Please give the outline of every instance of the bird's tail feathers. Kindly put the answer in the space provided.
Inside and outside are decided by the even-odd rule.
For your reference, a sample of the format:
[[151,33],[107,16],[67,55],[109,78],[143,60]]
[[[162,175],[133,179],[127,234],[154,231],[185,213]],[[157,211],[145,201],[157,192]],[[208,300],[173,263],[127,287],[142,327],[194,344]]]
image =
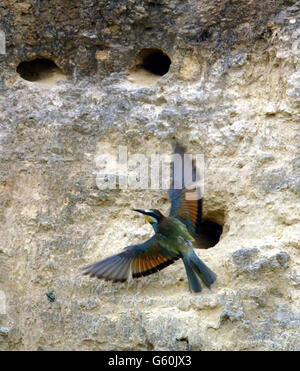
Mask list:
[[199,279],[195,273],[193,266],[189,260],[188,258],[183,258],[184,265],[186,270],[186,275],[187,273],[189,287],[191,291],[196,292],[200,292],[202,289],[202,287]]
[[191,290],[197,292],[201,291],[201,285],[198,278],[198,276],[209,289],[216,279],[216,274],[201,261],[193,250],[188,256],[183,259],[185,266]]

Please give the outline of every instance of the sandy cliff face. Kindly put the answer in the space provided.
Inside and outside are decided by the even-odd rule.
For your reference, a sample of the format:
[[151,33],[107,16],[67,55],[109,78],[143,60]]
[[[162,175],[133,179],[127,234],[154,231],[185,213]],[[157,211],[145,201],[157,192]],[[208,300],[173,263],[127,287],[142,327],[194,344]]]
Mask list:
[[[300,330],[299,298],[300,194],[300,151],[299,106],[300,99],[299,38],[300,8],[296,1],[130,1],[56,1],[51,8],[43,2],[26,0],[22,3],[3,0],[0,10],[0,28],[6,34],[6,54],[0,55],[0,288],[3,297],[0,307],[0,349],[199,350],[299,350]],[[101,169],[98,157],[105,152],[115,153],[119,146],[127,146],[129,154],[170,153],[173,136],[186,144],[190,153],[202,153],[205,159],[205,192],[204,217],[224,226],[218,245],[197,254],[219,275],[216,283],[198,295],[189,293],[183,264],[178,262],[157,274],[126,284],[113,284],[83,277],[80,271],[82,266],[120,251],[124,246],[142,241],[151,235],[151,227],[130,209],[156,207],[167,213],[169,206],[166,190],[102,190],[97,187],[97,175]],[[153,74],[145,59],[149,49],[168,56],[171,67],[159,75]],[[22,64],[37,58],[47,59],[43,66],[22,69]],[[53,291],[57,300],[51,303],[45,294]]]

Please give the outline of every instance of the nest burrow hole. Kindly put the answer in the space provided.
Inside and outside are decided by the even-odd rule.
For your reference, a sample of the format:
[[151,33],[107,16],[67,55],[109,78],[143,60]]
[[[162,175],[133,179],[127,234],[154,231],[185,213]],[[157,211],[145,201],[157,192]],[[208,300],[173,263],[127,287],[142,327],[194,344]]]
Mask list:
[[155,48],[146,48],[141,50],[137,57],[137,62],[134,67],[138,68],[143,69],[153,74],[158,76],[162,76],[168,73],[171,63],[171,59],[162,50]]
[[198,228],[199,233],[206,239],[208,248],[215,247],[213,246],[217,245],[220,239],[223,232],[223,225],[209,219],[204,219]]
[[22,78],[28,81],[35,82],[44,80],[50,77],[55,73],[62,72],[56,64],[52,60],[45,58],[36,58],[29,61],[24,61],[20,63],[17,67],[17,71]]

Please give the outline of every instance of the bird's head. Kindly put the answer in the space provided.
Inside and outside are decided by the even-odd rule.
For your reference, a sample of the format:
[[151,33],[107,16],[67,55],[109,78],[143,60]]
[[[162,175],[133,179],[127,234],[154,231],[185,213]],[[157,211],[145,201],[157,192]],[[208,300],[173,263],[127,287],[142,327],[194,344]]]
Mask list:
[[148,209],[144,210],[138,209],[132,209],[135,211],[143,214],[146,220],[151,224],[155,231],[157,226],[164,217],[160,211],[156,209]]

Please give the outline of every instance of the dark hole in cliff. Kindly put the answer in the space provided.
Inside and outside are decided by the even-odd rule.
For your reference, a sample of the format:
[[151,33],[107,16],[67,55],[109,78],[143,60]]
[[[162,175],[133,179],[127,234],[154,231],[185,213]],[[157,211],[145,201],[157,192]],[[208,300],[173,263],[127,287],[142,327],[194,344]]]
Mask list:
[[204,202],[203,215],[202,220],[198,228],[199,234],[203,243],[206,248],[210,248],[215,246],[218,244],[224,233],[228,233],[229,227],[227,223],[225,223],[226,216],[226,212],[223,208],[219,208],[211,207],[207,199],[205,204]]
[[56,79],[56,77],[65,78],[62,72],[56,64],[52,60],[44,58],[37,58],[30,61],[24,61],[19,64],[17,68],[17,71],[23,79],[33,82],[46,81],[51,81],[51,79]]
[[139,55],[141,60],[141,67],[150,72],[156,75],[162,76],[166,74],[169,70],[171,62],[170,58],[163,52],[161,50],[153,48],[149,48],[147,49],[143,49],[140,53]]
[[166,53],[159,49],[155,48],[146,48],[142,49],[133,61],[132,67],[130,69],[129,81],[137,85],[146,86],[155,84],[158,79],[162,76],[168,73],[171,64],[171,60]]
[[205,239],[207,247],[208,248],[215,246],[219,241],[223,232],[223,226],[220,224],[213,221],[206,219],[208,220],[203,220],[198,228],[199,234]]

